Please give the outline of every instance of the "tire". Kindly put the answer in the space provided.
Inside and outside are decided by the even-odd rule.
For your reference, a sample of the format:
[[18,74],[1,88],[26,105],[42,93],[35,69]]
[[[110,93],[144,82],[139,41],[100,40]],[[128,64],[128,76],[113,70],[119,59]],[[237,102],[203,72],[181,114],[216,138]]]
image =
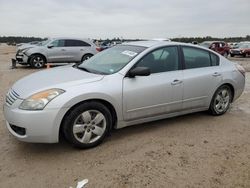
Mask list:
[[81,62],[85,61],[93,56],[92,54],[87,54],[83,56],[81,60]]
[[110,112],[107,107],[102,104],[98,102],[89,102],[83,103],[78,106],[74,108],[68,113],[64,119],[62,126],[63,133],[68,141],[75,147],[83,149],[95,147],[101,143],[107,135],[111,129],[112,125],[112,117]]
[[242,55],[245,59],[246,55],[246,54],[242,54]]
[[230,54],[231,58],[232,57],[236,56],[234,54]]
[[232,101],[232,91],[230,87],[226,85],[223,85],[217,89],[214,95],[210,104],[209,112],[213,115],[221,115],[223,114],[229,109],[231,101]]
[[32,67],[37,69],[42,68],[44,67],[46,63],[46,59],[41,55],[32,55],[29,62],[31,66]]

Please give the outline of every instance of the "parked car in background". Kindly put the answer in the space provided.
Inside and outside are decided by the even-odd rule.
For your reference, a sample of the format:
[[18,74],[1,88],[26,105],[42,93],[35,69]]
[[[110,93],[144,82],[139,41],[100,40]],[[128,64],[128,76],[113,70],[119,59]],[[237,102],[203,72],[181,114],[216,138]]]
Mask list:
[[190,113],[209,110],[212,115],[223,115],[229,108],[230,104],[242,94],[245,84],[245,73],[243,68],[211,50],[184,43],[149,41],[141,41],[118,45],[103,51],[81,64],[50,69],[34,73],[16,82],[8,92],[4,106],[4,114],[9,132],[21,141],[47,143],[54,143],[59,141],[59,136],[64,135],[68,141],[76,147],[85,148],[93,147],[101,143],[113,128],[120,128],[132,125]]
[[250,42],[243,42],[239,43],[236,47],[236,48],[230,50],[230,53],[231,57],[238,56],[247,57],[245,56],[250,55]]
[[21,48],[17,51],[16,57],[17,63],[25,65],[30,65],[35,68],[42,68],[47,63],[70,63],[74,62],[78,63],[86,60],[94,55],[98,52],[98,48],[91,40],[87,39],[64,38],[52,38],[54,39],[49,39],[40,43],[36,45],[32,45]]
[[204,41],[204,42],[200,44],[202,46],[210,49],[226,57],[229,55],[230,51],[230,47],[226,42],[220,41]]

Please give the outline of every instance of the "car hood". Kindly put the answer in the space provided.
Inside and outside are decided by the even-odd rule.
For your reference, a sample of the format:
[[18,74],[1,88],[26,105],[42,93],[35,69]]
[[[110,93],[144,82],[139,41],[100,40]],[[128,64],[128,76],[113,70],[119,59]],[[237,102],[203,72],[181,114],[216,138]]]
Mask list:
[[19,98],[24,99],[32,95],[33,94],[47,89],[58,88],[62,89],[67,90],[67,88],[74,86],[97,81],[101,80],[104,76],[102,75],[94,74],[86,72],[82,70],[80,70],[71,66],[61,66],[63,67],[54,68],[34,73],[19,80],[14,84],[12,88],[19,96]]
[[36,47],[38,45],[25,44],[23,45],[21,45],[21,46],[16,49],[18,50],[24,50],[30,48]]

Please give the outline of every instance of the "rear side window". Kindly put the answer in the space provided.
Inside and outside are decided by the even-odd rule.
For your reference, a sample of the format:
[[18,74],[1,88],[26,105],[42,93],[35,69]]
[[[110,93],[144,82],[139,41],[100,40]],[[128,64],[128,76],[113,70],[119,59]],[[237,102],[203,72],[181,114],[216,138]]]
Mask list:
[[185,64],[186,69],[198,68],[207,67],[211,66],[210,52],[201,49],[190,47],[182,47],[183,51],[184,58]]
[[219,57],[216,55],[210,52],[211,61],[211,65],[214,66],[218,66],[219,64]]
[[83,41],[79,40],[66,40],[65,46],[70,47],[80,47],[87,46],[91,46],[91,45]]

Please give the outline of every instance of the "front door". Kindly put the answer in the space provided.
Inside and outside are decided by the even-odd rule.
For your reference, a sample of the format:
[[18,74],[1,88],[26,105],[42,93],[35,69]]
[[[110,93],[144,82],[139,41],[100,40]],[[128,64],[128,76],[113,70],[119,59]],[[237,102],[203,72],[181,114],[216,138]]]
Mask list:
[[180,67],[178,55],[178,49],[176,46],[168,47],[161,48],[149,53],[142,58],[134,67],[146,67],[150,68],[151,72],[150,76],[138,76],[134,78],[125,77],[123,81],[123,111],[124,119],[127,121],[159,115],[175,112],[181,110],[182,106],[183,83],[182,82],[182,70],[180,70]]
[[48,58],[48,63],[53,62],[65,62],[66,56],[66,52],[65,41],[60,39],[61,40],[55,40],[47,46],[53,45],[51,46],[53,47],[48,48],[47,52]]

